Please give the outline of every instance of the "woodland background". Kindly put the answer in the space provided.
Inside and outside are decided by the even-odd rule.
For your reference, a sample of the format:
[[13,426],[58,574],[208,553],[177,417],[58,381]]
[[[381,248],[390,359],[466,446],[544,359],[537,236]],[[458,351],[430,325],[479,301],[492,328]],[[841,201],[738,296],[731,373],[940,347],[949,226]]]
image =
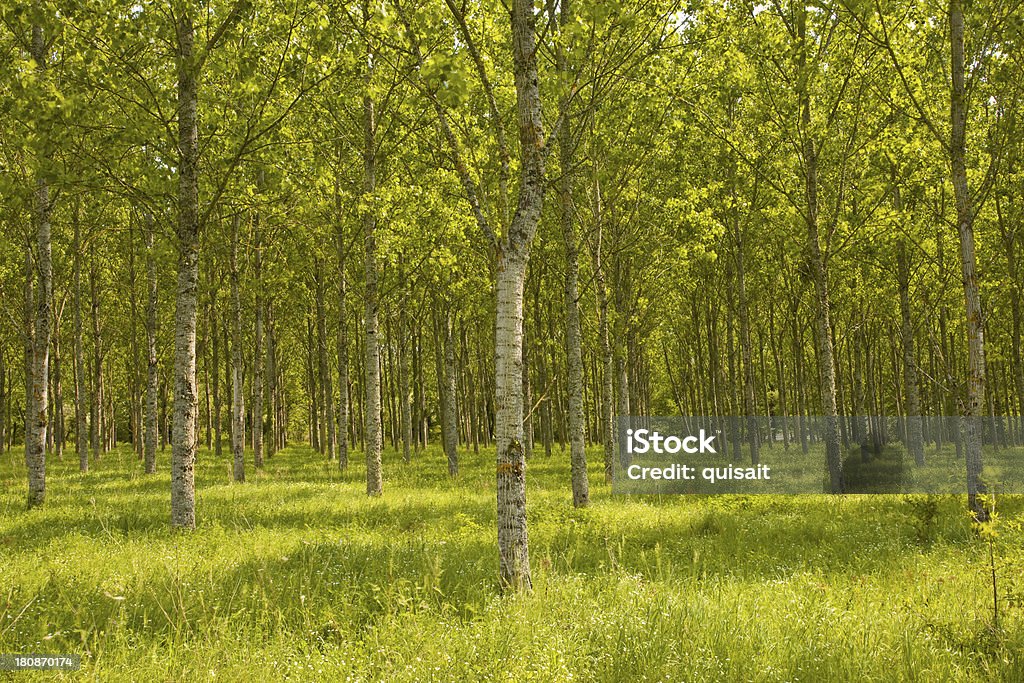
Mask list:
[[[824,464],[834,493],[844,490],[843,458],[864,443],[892,442],[921,468],[933,457],[961,460],[970,509],[990,552],[992,587],[960,587],[962,600],[993,592],[994,623],[1015,598],[997,593],[995,503],[985,496],[981,442],[1012,450],[1024,443],[1024,365],[1021,360],[1023,11],[1019,1],[651,2],[294,2],[36,2],[4,8],[0,28],[0,412],[5,538],[50,544],[45,515],[58,515],[65,533],[110,535],[109,519],[171,545],[212,543],[219,524],[260,512],[259,498],[314,490],[348,511],[375,511],[385,527],[421,515],[388,507],[419,497],[464,497],[470,538],[482,582],[498,568],[498,587],[443,598],[473,630],[469,609],[536,586],[561,570],[615,576],[624,564],[669,583],[652,530],[620,535],[626,551],[593,528],[566,542],[567,527],[608,522],[647,503],[608,499],[616,415],[790,416],[780,434],[751,419],[736,458],[757,460],[759,448],[793,449]],[[978,540],[952,500],[756,502],[673,500],[649,503],[701,538],[730,536],[714,549],[670,548],[668,562],[725,570],[746,525],[774,505],[856,526],[906,508],[911,544],[950,542],[969,566]],[[73,611],[78,625],[54,628],[45,609],[30,623],[61,641],[118,652],[160,607],[174,643],[208,642],[215,621],[171,572],[167,592],[139,598],[131,617]],[[997,639],[963,640],[948,661],[927,648],[908,673],[1010,676],[1021,664],[1007,643],[1020,634],[1008,626]],[[684,665],[667,650],[617,671],[599,657],[577,675],[611,679]],[[6,620],[50,589],[28,569],[8,584]],[[378,588],[399,602],[366,614],[409,614],[402,597],[445,585],[436,579]],[[860,666],[848,651],[805,677],[849,675]],[[564,554],[570,546],[607,554],[578,566]],[[352,671],[397,673],[368,654]],[[808,653],[792,651],[776,664],[791,676]],[[349,631],[317,611],[327,641]],[[530,564],[527,509],[543,553]],[[127,592],[74,579],[120,603]],[[105,618],[123,641],[98,645]],[[414,575],[429,576],[432,559],[416,556]],[[295,605],[287,590],[261,604]],[[801,565],[812,550],[796,545],[791,559]],[[882,654],[863,665],[891,672]],[[496,676],[503,658],[484,648]],[[823,429],[804,426],[808,416],[824,416]],[[765,581],[761,566],[736,569]],[[394,572],[392,547],[378,557]],[[293,614],[278,632],[296,635]],[[904,633],[895,620],[876,633]]]

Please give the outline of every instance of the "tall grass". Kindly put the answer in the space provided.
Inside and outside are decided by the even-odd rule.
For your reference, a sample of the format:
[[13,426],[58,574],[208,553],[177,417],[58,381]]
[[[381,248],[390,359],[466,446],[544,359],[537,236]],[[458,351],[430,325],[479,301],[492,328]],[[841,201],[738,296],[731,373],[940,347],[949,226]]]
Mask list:
[[24,468],[19,451],[0,457],[0,652],[81,653],[84,667],[77,674],[19,673],[16,680],[184,681],[373,680],[424,681],[735,681],[1024,680],[1022,614],[1020,501],[1006,497],[999,503],[1004,523],[997,550],[1002,608],[999,628],[994,628],[986,548],[956,498],[893,496],[826,496],[612,497],[598,467],[591,472],[593,507],[572,509],[567,453],[535,457],[527,466],[533,593],[502,596],[497,581],[492,452],[462,452],[462,477],[449,481],[442,452],[430,448],[405,466],[394,452],[385,453],[385,495],[379,500],[364,496],[364,470],[356,464],[343,476],[306,447],[284,449],[241,485],[231,483],[231,462],[202,451],[197,468],[198,530],[185,534],[170,531],[168,452],[161,453],[161,473],[146,477],[128,449],[109,453],[83,476],[72,458],[50,462],[47,503],[41,510],[24,510]]

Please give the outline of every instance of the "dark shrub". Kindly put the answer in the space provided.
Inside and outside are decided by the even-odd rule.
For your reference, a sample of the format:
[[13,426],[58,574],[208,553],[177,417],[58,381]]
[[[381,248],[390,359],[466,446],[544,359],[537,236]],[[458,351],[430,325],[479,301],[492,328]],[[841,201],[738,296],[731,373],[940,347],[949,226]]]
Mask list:
[[858,446],[851,449],[843,462],[844,486],[846,493],[900,493],[908,490],[911,480],[911,472],[907,464],[904,450],[901,445],[887,444],[883,446],[863,448]]

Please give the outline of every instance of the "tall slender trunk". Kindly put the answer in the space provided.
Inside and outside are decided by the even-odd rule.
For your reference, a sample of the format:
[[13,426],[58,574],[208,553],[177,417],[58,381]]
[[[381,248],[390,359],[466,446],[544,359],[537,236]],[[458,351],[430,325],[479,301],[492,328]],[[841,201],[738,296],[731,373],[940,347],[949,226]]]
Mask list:
[[328,361],[327,350],[326,315],[324,303],[324,291],[325,287],[324,274],[318,259],[316,267],[317,282],[316,287],[317,345],[318,355],[318,365],[323,396],[322,406],[324,415],[322,434],[326,442],[325,447],[329,461],[335,458],[337,435],[334,414],[333,383]]
[[[36,255],[36,272],[39,280],[34,296],[36,308],[34,324],[31,417],[28,422],[27,446],[25,456],[28,473],[28,507],[33,508],[43,504],[45,497],[45,469],[49,376],[50,323],[52,291],[51,229],[50,218],[51,208],[48,183],[41,172],[37,175],[35,199]],[[40,80],[45,77],[46,63],[46,49],[41,26],[35,24],[32,28],[32,53]],[[32,277],[31,270],[26,276]]]
[[35,343],[34,345],[36,307],[35,298],[35,260],[33,256],[32,238],[31,234],[26,237],[24,269],[24,297],[23,320],[25,399],[24,424],[25,455],[27,459],[30,448],[30,441],[34,428],[32,423],[35,413],[34,402]]
[[[211,391],[211,361],[209,353],[207,352],[208,346],[211,342],[211,308],[208,303],[201,314],[203,317],[202,350],[197,353],[202,358],[203,366],[203,385],[205,418],[205,446],[207,450],[212,450],[213,446],[212,436],[213,424],[213,413]],[[212,377],[216,377],[215,370]]]
[[[364,358],[365,396],[365,430],[366,440],[367,494],[371,496],[381,496],[383,487],[381,457],[382,444],[380,355],[378,333],[378,290],[376,256],[376,217],[375,208],[371,206],[365,210],[363,217],[365,268],[365,354]],[[372,66],[368,66],[365,85],[367,91],[363,98],[364,145],[363,149],[364,177],[363,190],[365,194],[372,197],[376,190],[376,127],[374,103],[369,93],[369,87],[372,80]],[[372,65],[373,51],[367,46],[368,64]]]
[[[735,234],[737,303],[739,315],[741,352],[743,371],[744,393],[744,409],[747,426],[747,437],[752,465],[757,466],[759,462],[760,445],[759,440],[759,427],[756,415],[756,407],[749,310],[746,287],[743,231],[738,213],[738,208],[734,209],[733,225]],[[733,183],[734,207],[738,206],[735,194],[735,177]]]
[[[146,219],[146,258],[148,287],[146,317],[147,351],[147,378],[144,445],[144,467],[147,474],[155,473],[156,468],[155,464],[157,443],[157,410],[158,388],[157,347],[156,341],[157,321],[157,273],[154,255],[154,218],[147,212]],[[216,345],[216,336],[213,341]]]
[[602,373],[601,409],[602,413],[602,435],[605,481],[611,483],[613,474],[615,450],[614,419],[614,355],[612,350],[608,293],[602,256],[603,238],[602,212],[599,181],[595,168],[594,185],[594,215],[596,236],[594,255],[595,287],[597,299],[599,326],[599,339]]
[[979,480],[982,468],[980,421],[983,416],[985,396],[985,355],[983,325],[979,285],[977,280],[973,222],[974,218],[966,167],[967,103],[964,50],[965,32],[962,0],[949,0],[951,58],[951,175],[955,198],[966,318],[968,350],[968,390],[964,429],[965,455],[969,509],[980,519],[988,519],[988,511],[978,497],[985,489]]
[[338,235],[338,273],[339,277],[338,306],[339,315],[337,341],[337,355],[339,384],[338,423],[338,440],[337,449],[339,470],[343,472],[347,469],[348,463],[349,387],[348,346],[347,305],[347,283],[346,266],[347,246],[344,233],[341,211],[341,196],[336,180],[335,191],[335,204]]
[[137,277],[134,231],[136,220],[132,219],[129,223],[127,251],[128,270],[129,312],[128,324],[129,328],[129,352],[126,361],[126,371],[125,375],[129,390],[129,430],[133,450],[138,458],[142,459],[143,455],[139,414],[141,407],[140,390],[138,374],[139,359],[138,354],[137,322],[138,318]]
[[923,434],[913,327],[911,316],[909,290],[910,270],[905,239],[901,239],[897,247],[898,281],[900,296],[902,351],[904,381],[907,447],[914,458],[916,465],[921,466],[925,465]]
[[178,41],[177,67],[179,171],[177,239],[178,243],[178,272],[176,296],[174,384],[171,491],[172,525],[177,528],[191,529],[195,527],[195,501],[194,468],[196,449],[195,431],[198,399],[196,376],[196,315],[199,249],[199,203],[198,166],[199,154],[197,116],[198,94],[198,76],[193,51],[194,33],[191,15],[185,10],[178,13],[175,27]]
[[[571,482],[574,507],[585,507],[589,505],[589,487],[584,437],[582,336],[580,323],[578,245],[574,221],[573,174],[574,153],[567,93],[559,104],[564,113],[561,127],[557,132],[559,156],[561,172],[557,188],[560,220],[566,252],[566,266],[564,288],[566,315],[566,341],[568,410],[567,423],[570,446]],[[559,47],[557,54],[558,69],[563,78],[563,86],[567,88],[572,77],[564,48]],[[560,0],[559,24],[565,28],[572,19],[570,0]]]
[[[252,429],[254,460],[254,466],[258,469],[263,467],[264,462],[264,332],[263,276],[262,269],[263,249],[260,219],[262,219],[258,210],[254,216],[254,276],[255,298],[255,326],[252,388]],[[264,173],[261,168],[258,175],[258,185],[262,191],[264,181]]]
[[93,461],[98,461],[100,457],[102,446],[103,433],[102,429],[103,419],[102,349],[101,332],[99,322],[99,300],[96,258],[94,252],[90,257],[90,271],[89,275],[91,304],[91,317],[93,337],[93,361],[92,368],[93,372],[91,433]]
[[272,302],[268,300],[265,309],[267,333],[266,366],[267,392],[268,405],[266,413],[268,428],[267,427],[266,455],[268,459],[273,456],[280,443],[279,434],[280,430],[279,415],[280,401],[278,395],[277,375],[276,344],[274,330]]
[[[733,279],[727,270],[726,278],[729,282],[728,303],[727,312],[729,316],[726,322],[726,351],[728,358],[728,382],[731,389],[729,393],[731,422],[737,434],[731,441],[731,458],[734,463],[738,463],[742,457],[742,439],[744,431],[748,425],[740,419],[742,401],[740,392],[742,387],[738,376],[744,368],[738,366],[740,362],[736,351],[735,328],[733,309]],[[700,343],[699,336],[697,342],[699,347]]]
[[530,373],[530,334],[524,319],[523,344],[523,375],[522,373],[524,404],[524,440],[525,456],[527,460],[531,459],[535,438],[533,411],[533,397]]
[[217,287],[211,283],[211,306],[210,310],[211,322],[212,352],[212,369],[214,428],[214,452],[219,459],[223,454],[222,440],[222,402],[220,366],[221,336],[219,328],[219,312],[217,306]]
[[[49,431],[49,440],[52,444],[54,455],[58,460],[62,460],[65,435],[64,424],[63,388],[61,380],[60,323],[63,314],[57,313],[52,323],[52,372],[50,373],[52,381],[52,427]],[[64,310],[62,305],[59,310]]]
[[[261,295],[257,294],[256,302],[254,354],[252,388],[252,409],[251,414],[253,435],[254,465],[257,468],[262,468],[264,464],[264,431],[265,427],[264,414],[264,363],[263,303]],[[261,258],[257,255],[257,264]]]
[[412,339],[408,317],[407,309],[409,305],[409,294],[407,289],[401,301],[398,322],[398,345],[400,414],[402,427],[402,436],[403,458],[406,463],[410,462],[413,445],[413,399],[410,378],[410,362]]
[[415,333],[413,362],[414,388],[415,422],[416,440],[420,448],[426,448],[428,444],[428,420],[426,406],[426,396],[425,373],[423,369],[423,344],[422,321],[418,319]]
[[[801,121],[803,138],[803,155],[807,204],[806,211],[806,222],[811,272],[815,288],[817,306],[815,331],[817,340],[820,390],[824,417],[824,438],[831,493],[841,493],[844,488],[838,426],[838,411],[836,397],[836,382],[834,353],[831,334],[831,317],[826,258],[822,251],[818,220],[818,167],[817,144],[811,129],[811,99],[805,79],[800,94]],[[807,10],[799,10],[797,36],[800,45],[799,66],[802,72],[806,67],[807,48],[806,26]]]
[[73,344],[74,362],[74,378],[76,429],[76,448],[81,472],[87,472],[89,467],[88,438],[86,414],[87,393],[83,340],[81,275],[81,258],[82,248],[80,218],[80,204],[76,200],[72,216],[74,235],[73,255],[74,263],[73,303],[74,309],[74,340]]
[[458,464],[457,401],[456,373],[453,330],[454,324],[453,317],[450,307],[446,307],[443,323],[443,377],[444,385],[442,393],[442,408],[443,412],[442,427],[444,432],[443,437],[443,445],[448,463],[448,471],[450,476],[454,477],[458,475],[459,463]]
[[543,208],[545,180],[544,140],[536,57],[535,15],[531,0],[513,0],[511,12],[514,76],[517,98],[517,115],[522,157],[517,207],[508,231],[499,245],[496,269],[495,418],[498,539],[501,583],[518,591],[532,588],[529,561],[526,509],[525,458],[523,443],[522,346],[523,292],[530,249]]
[[773,304],[769,308],[769,341],[776,371],[776,382],[778,389],[778,406],[776,412],[780,417],[784,450],[788,450],[791,438],[790,431],[790,415],[788,407],[786,384],[781,349],[782,333],[777,333],[775,319],[775,308]]
[[617,410],[619,419],[629,417],[636,406],[631,403],[629,340],[629,310],[627,294],[631,286],[631,271],[629,262],[621,258],[617,263],[616,279],[614,284],[616,321],[615,328],[615,338],[616,372],[618,393],[617,398]]
[[533,281],[535,285],[533,292],[533,326],[535,330],[534,339],[537,343],[537,349],[533,356],[539,393],[538,401],[540,429],[546,457],[550,457],[552,448],[553,435],[552,418],[552,384],[548,376],[548,359],[545,347],[550,340],[550,336],[543,334],[543,321],[541,299],[543,284],[537,267],[531,270],[534,274]]
[[242,327],[241,319],[242,315],[239,286],[239,273],[238,258],[240,218],[237,214],[232,220],[232,245],[230,263],[232,311],[233,318],[231,346],[232,414],[232,435],[233,475],[236,482],[245,482],[245,461],[244,457],[245,439],[245,414],[243,390]]

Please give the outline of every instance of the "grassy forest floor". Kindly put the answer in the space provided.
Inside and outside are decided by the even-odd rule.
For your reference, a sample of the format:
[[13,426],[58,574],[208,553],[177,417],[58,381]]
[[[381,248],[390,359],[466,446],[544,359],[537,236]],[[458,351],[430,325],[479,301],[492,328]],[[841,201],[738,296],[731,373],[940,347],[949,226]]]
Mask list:
[[0,672],[0,680],[202,681],[206,680],[743,681],[1024,680],[1024,536],[1014,523],[1024,517],[1024,500],[1004,498],[994,551],[1000,599],[999,628],[994,628],[988,546],[972,528],[961,499],[917,496],[823,496],[613,497],[602,479],[597,451],[591,455],[592,508],[572,510],[566,453],[534,457],[527,466],[533,594],[502,597],[497,585],[493,452],[462,453],[462,477],[449,482],[439,450],[419,454],[410,466],[386,451],[384,498],[368,500],[358,456],[344,477],[304,446],[281,451],[243,485],[232,484],[230,461],[202,451],[197,468],[198,530],[182,535],[169,530],[169,450],[160,454],[160,474],[146,477],[128,449],[108,453],[87,475],[79,475],[73,454],[49,464],[47,506],[27,513],[24,508],[24,465],[19,450],[0,458],[0,653],[82,653],[80,673]]

